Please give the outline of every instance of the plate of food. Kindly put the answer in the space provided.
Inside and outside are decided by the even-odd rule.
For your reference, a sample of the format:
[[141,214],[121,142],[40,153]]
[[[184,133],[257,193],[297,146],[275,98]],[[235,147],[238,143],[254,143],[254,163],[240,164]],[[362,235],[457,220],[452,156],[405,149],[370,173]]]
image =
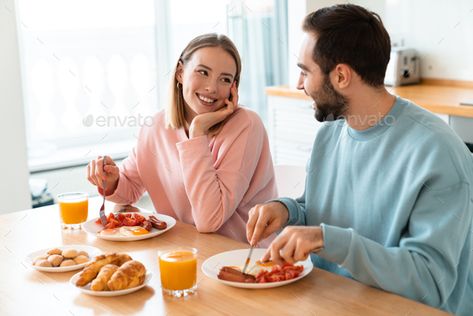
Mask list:
[[208,277],[227,285],[236,287],[252,289],[262,289],[282,286],[299,280],[309,274],[313,268],[313,264],[309,256],[306,260],[292,264],[285,264],[282,266],[277,265],[270,261],[263,263],[253,258],[261,258],[267,249],[255,248],[252,255],[253,259],[244,275],[241,271],[245,260],[248,254],[248,249],[241,249],[221,253],[213,256],[204,261],[201,268],[203,273]]
[[83,229],[88,233],[92,234],[102,239],[114,241],[135,241],[154,237],[163,233],[171,229],[176,223],[175,219],[166,215],[148,212],[112,212],[107,217],[107,223],[105,227],[101,224],[99,217],[86,222],[82,225]]
[[141,262],[134,260],[127,254],[113,253],[112,254],[100,255],[83,270],[73,276],[70,280],[71,285],[75,287],[85,294],[96,296],[118,296],[128,294],[136,291],[147,285],[152,276]]
[[34,269],[45,272],[66,272],[81,269],[96,256],[102,252],[99,249],[91,246],[83,245],[67,245],[63,246],[47,248],[30,253],[26,258],[27,263]]

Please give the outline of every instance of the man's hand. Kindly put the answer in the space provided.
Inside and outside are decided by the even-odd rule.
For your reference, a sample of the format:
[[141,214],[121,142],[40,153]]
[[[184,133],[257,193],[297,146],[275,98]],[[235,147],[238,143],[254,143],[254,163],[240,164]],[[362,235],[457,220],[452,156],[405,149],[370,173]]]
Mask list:
[[285,262],[292,263],[305,260],[311,252],[313,252],[323,249],[324,243],[322,229],[320,226],[287,226],[270,245],[263,257],[260,259],[263,261],[271,260],[277,264],[282,264]]
[[272,202],[264,204],[259,204],[253,207],[249,212],[249,218],[246,226],[247,234],[247,238],[251,245],[255,246],[260,240],[269,236],[281,228],[288,221],[289,215],[288,211],[284,204],[277,202]]
[[220,109],[213,112],[204,113],[198,115],[193,119],[189,128],[189,136],[191,139],[197,137],[207,135],[211,127],[225,120],[229,116],[237,109],[238,105],[238,92],[235,81],[231,88],[230,92],[232,97],[231,100],[227,99],[225,101],[225,106]]

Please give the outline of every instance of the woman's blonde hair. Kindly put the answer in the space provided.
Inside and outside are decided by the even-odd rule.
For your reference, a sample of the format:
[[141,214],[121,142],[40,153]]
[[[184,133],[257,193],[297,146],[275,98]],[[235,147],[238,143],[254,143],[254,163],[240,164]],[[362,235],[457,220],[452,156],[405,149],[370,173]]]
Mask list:
[[[177,80],[176,73],[180,63],[184,66],[189,61],[193,54],[193,53],[202,48],[209,47],[220,47],[232,56],[236,65],[236,73],[234,77],[237,87],[238,87],[240,81],[241,65],[241,60],[237,49],[233,42],[226,36],[222,34],[211,33],[198,36],[189,42],[189,43],[182,52],[177,62],[171,77],[170,92],[169,102],[166,111],[166,126],[175,129],[183,127],[188,128],[188,124],[185,118],[185,103],[182,91],[182,86]],[[215,125],[209,130],[209,134],[214,135],[219,132],[227,120]]]

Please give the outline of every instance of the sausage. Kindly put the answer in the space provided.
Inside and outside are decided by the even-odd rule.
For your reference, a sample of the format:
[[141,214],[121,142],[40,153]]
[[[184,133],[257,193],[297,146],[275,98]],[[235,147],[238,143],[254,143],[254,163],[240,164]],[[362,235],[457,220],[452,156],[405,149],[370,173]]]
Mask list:
[[252,275],[248,274],[245,274],[240,271],[233,268],[231,267],[225,266],[220,269],[219,275],[218,273],[218,278],[227,281],[237,282],[248,283],[256,283],[256,278]]
[[151,215],[148,217],[148,221],[151,222],[152,226],[159,230],[163,230],[167,228],[167,223],[158,219],[153,215]]

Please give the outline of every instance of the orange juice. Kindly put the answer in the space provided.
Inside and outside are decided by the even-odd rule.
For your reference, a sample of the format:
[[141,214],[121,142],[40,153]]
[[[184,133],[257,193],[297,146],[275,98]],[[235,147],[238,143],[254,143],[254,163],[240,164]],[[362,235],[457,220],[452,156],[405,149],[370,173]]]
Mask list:
[[184,249],[174,250],[162,253],[159,257],[159,263],[162,288],[166,290],[176,291],[193,289],[196,284],[197,258],[196,257],[197,252],[196,249],[188,248],[190,249]]
[[61,219],[63,224],[69,225],[82,223],[86,221],[88,216],[88,199],[86,193],[65,193],[59,195],[58,198],[60,214]]

